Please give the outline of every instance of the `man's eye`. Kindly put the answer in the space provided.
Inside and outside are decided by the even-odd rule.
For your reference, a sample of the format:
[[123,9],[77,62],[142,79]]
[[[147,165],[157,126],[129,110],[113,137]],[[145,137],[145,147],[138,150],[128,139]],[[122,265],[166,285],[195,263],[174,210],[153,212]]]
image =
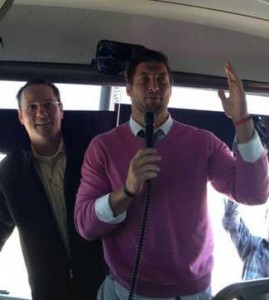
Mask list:
[[34,104],[30,104],[27,106],[27,110],[30,110],[31,111],[36,109],[37,107],[37,105],[33,103]]
[[158,81],[161,83],[167,83],[168,81],[166,77],[162,76],[158,78]]
[[146,76],[142,76],[140,79],[141,82],[148,82],[149,78]]
[[47,109],[51,109],[53,107],[53,103],[51,102],[45,102],[44,104],[44,108]]

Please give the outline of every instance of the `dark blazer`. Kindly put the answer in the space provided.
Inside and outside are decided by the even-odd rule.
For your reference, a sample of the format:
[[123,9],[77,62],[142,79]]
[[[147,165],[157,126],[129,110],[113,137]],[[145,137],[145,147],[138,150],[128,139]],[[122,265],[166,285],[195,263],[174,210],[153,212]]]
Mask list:
[[89,242],[84,240],[78,235],[74,226],[74,212],[75,198],[80,179],[80,170],[85,148],[79,143],[64,138],[67,158],[64,183],[69,235],[71,251],[71,259],[69,259],[46,196],[45,191],[33,164],[33,156],[29,146],[9,154],[0,164],[0,251],[16,225],[18,229],[32,292],[33,300],[69,300],[73,299],[84,300],[92,300],[96,299],[97,290],[105,275],[102,248],[99,240]]

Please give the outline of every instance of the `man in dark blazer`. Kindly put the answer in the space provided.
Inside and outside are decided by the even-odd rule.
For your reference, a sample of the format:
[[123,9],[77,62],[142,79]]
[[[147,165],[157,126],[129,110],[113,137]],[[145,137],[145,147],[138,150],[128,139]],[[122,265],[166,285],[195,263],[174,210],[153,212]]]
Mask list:
[[29,139],[28,143],[23,148],[10,153],[0,164],[0,251],[16,225],[19,232],[22,249],[27,269],[33,300],[69,300],[73,299],[84,300],[92,300],[96,299],[97,290],[104,277],[105,272],[101,244],[99,240],[88,242],[82,239],[76,232],[73,221],[75,197],[80,178],[80,169],[83,157],[84,149],[78,141],[72,140],[78,138],[66,134],[62,128],[63,109],[58,88],[52,83],[41,80],[35,80],[27,83],[18,91],[17,98],[19,107],[18,116],[21,123],[26,129]]

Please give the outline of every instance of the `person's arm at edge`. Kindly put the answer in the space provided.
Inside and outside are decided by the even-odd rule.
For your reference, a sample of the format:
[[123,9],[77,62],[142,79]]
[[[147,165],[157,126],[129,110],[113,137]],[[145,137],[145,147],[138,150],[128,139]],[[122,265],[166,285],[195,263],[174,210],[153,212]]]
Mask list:
[[240,216],[238,207],[239,208],[238,204],[232,201],[233,200],[224,199],[225,208],[225,212],[222,221],[223,228],[229,233],[232,241],[237,250],[238,254],[243,261],[248,257],[249,253],[253,251],[256,247],[259,240],[259,238],[252,235]]

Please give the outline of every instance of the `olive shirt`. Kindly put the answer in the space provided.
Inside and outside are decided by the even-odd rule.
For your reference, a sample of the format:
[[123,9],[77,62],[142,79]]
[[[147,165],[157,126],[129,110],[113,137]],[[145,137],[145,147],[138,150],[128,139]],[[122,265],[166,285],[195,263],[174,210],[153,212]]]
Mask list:
[[48,198],[49,203],[53,211],[60,232],[69,255],[70,257],[70,250],[68,234],[67,225],[67,215],[65,203],[64,192],[64,175],[66,163],[66,159],[64,143],[62,139],[57,152],[53,155],[49,156],[45,156],[39,155],[33,147],[32,148],[33,153],[34,157],[34,162],[36,169],[46,191]]

